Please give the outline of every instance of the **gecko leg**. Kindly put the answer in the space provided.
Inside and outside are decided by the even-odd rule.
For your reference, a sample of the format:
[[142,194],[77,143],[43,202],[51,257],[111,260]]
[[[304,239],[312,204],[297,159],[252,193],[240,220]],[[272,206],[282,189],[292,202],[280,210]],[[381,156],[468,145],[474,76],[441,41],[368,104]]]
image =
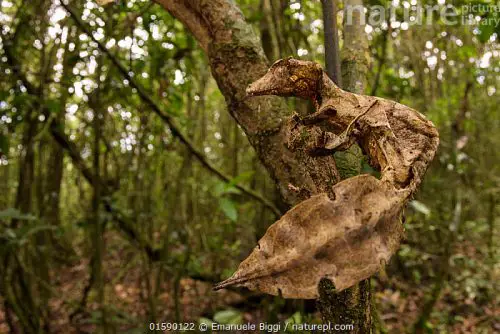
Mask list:
[[291,119],[293,121],[296,123],[300,123],[299,124],[303,122],[302,118],[301,117],[297,112],[298,111],[294,111],[292,114]]
[[344,132],[339,135],[332,138],[326,143],[325,148],[331,150],[338,148],[342,149],[346,149],[354,143],[355,139],[360,133],[355,127],[356,122],[362,117],[367,114],[378,101],[379,100],[375,100],[361,113],[354,118],[349,124]]
[[323,110],[317,111],[312,114],[306,116],[302,118],[302,120],[303,124],[308,125],[312,125],[327,120],[331,117],[332,117],[331,114],[335,114],[337,112],[333,109],[325,109],[327,110]]

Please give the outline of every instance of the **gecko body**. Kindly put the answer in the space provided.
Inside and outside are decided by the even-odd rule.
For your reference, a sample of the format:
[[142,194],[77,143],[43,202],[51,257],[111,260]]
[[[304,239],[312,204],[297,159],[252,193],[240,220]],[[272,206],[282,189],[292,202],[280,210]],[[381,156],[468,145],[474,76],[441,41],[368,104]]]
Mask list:
[[349,148],[355,142],[359,144],[363,151],[369,158],[370,165],[381,171],[382,179],[390,183],[397,189],[407,189],[412,193],[416,190],[439,145],[439,137],[437,129],[424,115],[409,107],[382,98],[351,93],[343,90],[332,82],[318,63],[287,58],[275,62],[264,76],[247,87],[247,94],[251,96],[262,95],[295,96],[311,100],[315,108],[314,112],[301,118],[296,115],[293,119],[300,125],[307,127],[318,126],[323,130],[314,132],[317,136],[311,149],[312,154],[327,154]]

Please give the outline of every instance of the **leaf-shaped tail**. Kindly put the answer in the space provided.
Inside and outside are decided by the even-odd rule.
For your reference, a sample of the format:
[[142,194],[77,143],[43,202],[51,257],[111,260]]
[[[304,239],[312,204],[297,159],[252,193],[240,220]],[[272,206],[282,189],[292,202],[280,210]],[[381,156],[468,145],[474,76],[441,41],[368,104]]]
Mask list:
[[314,299],[318,296],[317,285],[323,277],[329,278],[335,285],[337,290],[341,291],[374,274],[387,262],[398,247],[403,234],[403,229],[400,219],[400,214],[407,198],[408,192],[398,192],[383,182],[369,175],[362,175],[342,181],[332,188],[335,198],[331,199],[325,194],[316,195],[300,203],[287,212],[279,221],[271,225],[249,257],[243,261],[232,277],[216,285],[214,289],[221,289],[230,286],[241,286],[275,295],[281,295],[286,298]]

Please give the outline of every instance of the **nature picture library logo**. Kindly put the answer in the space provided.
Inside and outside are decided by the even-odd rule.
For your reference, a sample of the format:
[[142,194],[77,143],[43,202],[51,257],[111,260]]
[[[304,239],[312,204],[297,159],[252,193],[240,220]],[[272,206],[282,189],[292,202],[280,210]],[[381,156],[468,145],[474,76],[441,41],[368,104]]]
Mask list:
[[433,5],[428,4],[424,5],[419,1],[415,0],[402,1],[398,0],[393,0],[389,6],[376,5],[365,7],[361,5],[347,6],[344,10],[343,14],[347,25],[358,22],[368,25],[372,27],[383,26],[390,22],[392,28],[399,28],[406,30],[413,25],[432,25],[435,21],[440,21],[445,25],[451,26],[458,25],[488,25],[497,28],[500,26],[500,1],[496,2],[473,2],[461,5],[448,4],[446,0],[439,0]]

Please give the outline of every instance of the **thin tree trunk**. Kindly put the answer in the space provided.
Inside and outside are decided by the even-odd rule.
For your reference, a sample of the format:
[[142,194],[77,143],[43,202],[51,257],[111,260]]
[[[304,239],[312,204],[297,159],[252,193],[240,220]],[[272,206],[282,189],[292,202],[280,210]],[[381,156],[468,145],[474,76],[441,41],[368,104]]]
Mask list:
[[93,151],[93,173],[94,171],[92,205],[93,223],[91,239],[92,245],[94,251],[92,259],[92,273],[94,280],[94,286],[97,291],[97,299],[101,313],[101,324],[103,333],[108,333],[107,315],[105,303],[105,285],[103,268],[105,223],[101,217],[100,210],[102,198],[103,190],[101,186],[101,168],[100,170],[101,160],[100,147],[102,134],[101,105],[99,102],[103,83],[100,80],[102,62],[102,58],[98,64],[97,75],[99,86],[89,99],[89,104],[93,109],[93,130],[94,134]]
[[[354,9],[352,17],[352,25],[344,17],[343,33],[344,39],[344,43],[342,51],[342,61],[341,63],[343,83],[342,88],[353,93],[363,94],[365,90],[367,81],[367,75],[370,65],[371,60],[368,42],[364,28],[365,27],[361,19],[359,10]],[[363,6],[363,0],[344,0],[344,11],[348,8],[360,8],[357,6]]]
[[496,195],[493,193],[489,195],[488,202],[489,202],[488,209],[487,221],[488,225],[488,249],[490,265],[490,271],[489,275],[491,280],[494,280],[495,260],[495,245],[494,241],[495,231],[495,226],[496,210],[497,200]]
[[261,37],[263,48],[267,58],[273,61],[279,58],[280,54],[279,47],[278,38],[275,25],[273,22],[273,12],[271,6],[271,0],[261,0],[260,8],[263,14],[263,18],[260,25]]
[[270,8],[272,16],[272,22],[274,26],[274,31],[276,32],[276,36],[278,48],[279,58],[283,58],[286,53],[287,53],[287,49],[284,36],[283,35],[283,24],[282,20],[284,9],[282,5],[278,1],[274,0],[269,0],[270,4]]
[[321,0],[322,6],[324,29],[325,60],[327,73],[334,83],[335,83],[340,87],[342,87],[340,64],[340,59],[338,33],[336,16],[337,12],[335,0]]
[[[186,247],[185,257],[179,267],[175,268],[176,272],[173,279],[174,318],[177,323],[183,320],[181,313],[182,304],[181,303],[181,287],[180,283],[181,279],[185,274],[186,268],[188,264],[190,255],[189,234],[187,228],[187,222],[192,221],[192,186],[189,180],[193,174],[192,153],[186,147],[182,146],[179,149],[179,153],[183,158],[183,162],[178,172],[175,182],[175,194],[172,200],[172,212],[171,220],[172,230],[177,232],[180,240]],[[196,114],[196,108],[193,104],[193,97],[195,92],[191,91],[187,95],[186,107],[188,119],[194,119]],[[198,129],[192,126],[188,134],[190,140],[194,140]],[[206,87],[202,84],[203,89]]]
[[[37,127],[37,120],[34,114],[33,109],[29,109],[24,118],[26,126],[22,139],[22,149],[20,157],[18,186],[15,204],[15,207],[19,209],[23,213],[31,213],[32,207],[32,194],[34,178],[34,163],[35,155],[33,143],[33,140],[35,136]],[[13,225],[14,229],[17,226],[18,222],[14,220]]]
[[[45,190],[45,197],[44,201],[45,211],[45,219],[52,225],[57,226],[61,226],[60,211],[61,188],[63,179],[64,163],[64,149],[49,135],[49,149],[46,178],[51,181],[47,183]],[[68,78],[72,68],[69,63],[70,59],[76,52],[69,52],[69,44],[75,41],[75,32],[72,33],[71,26],[67,26],[68,32],[68,37],[64,48],[63,65],[63,71],[62,78]],[[52,233],[50,233],[51,244],[57,249],[54,255],[62,254],[59,258],[65,257],[68,253],[73,255],[70,242],[63,238],[58,238]],[[68,94],[67,90],[62,90],[59,100],[59,110],[55,118],[60,125],[64,126],[65,122],[66,102],[68,98]],[[76,46],[74,50],[79,50]]]

